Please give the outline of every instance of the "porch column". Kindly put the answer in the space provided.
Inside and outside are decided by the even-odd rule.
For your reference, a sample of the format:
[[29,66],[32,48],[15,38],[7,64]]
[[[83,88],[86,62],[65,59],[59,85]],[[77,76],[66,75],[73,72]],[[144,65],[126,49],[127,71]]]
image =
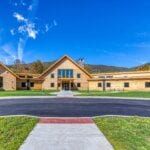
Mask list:
[[62,90],[62,80],[60,80],[60,90]]
[[69,80],[69,90],[71,90],[71,80]]

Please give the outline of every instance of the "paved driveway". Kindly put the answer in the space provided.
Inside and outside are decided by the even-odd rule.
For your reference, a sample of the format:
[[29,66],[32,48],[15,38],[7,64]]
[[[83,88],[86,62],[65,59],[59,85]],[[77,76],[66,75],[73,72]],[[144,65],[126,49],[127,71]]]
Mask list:
[[37,98],[35,99],[10,99],[0,100],[0,115],[31,115],[38,116],[59,117],[87,117],[103,115],[127,115],[150,116],[150,101],[142,100],[130,100],[122,99],[124,100],[118,99],[95,99],[89,98],[91,99],[71,98],[45,98],[43,99]]

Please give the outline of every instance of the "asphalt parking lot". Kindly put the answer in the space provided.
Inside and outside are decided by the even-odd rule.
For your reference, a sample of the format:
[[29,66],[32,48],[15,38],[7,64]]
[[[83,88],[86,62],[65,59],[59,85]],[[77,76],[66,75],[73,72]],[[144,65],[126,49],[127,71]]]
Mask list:
[[1,99],[0,102],[0,114],[1,116],[12,115],[29,115],[47,117],[91,117],[105,115],[118,115],[133,116],[138,115],[136,116],[141,116],[150,117],[150,101],[146,100],[138,100],[118,99],[104,99],[106,98],[101,99],[83,98],[85,99],[79,98],[31,98],[29,99],[22,98],[18,99]]

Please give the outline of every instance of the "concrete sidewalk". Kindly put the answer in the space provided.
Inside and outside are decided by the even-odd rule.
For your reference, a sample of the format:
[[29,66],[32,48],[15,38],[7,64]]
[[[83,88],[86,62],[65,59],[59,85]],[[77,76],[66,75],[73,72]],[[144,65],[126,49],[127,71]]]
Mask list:
[[90,118],[42,118],[33,130],[20,148],[19,150],[113,150],[112,146],[110,144],[101,132]]
[[58,96],[4,96],[0,97],[0,100],[4,100],[4,99],[8,100],[13,99],[31,99],[31,98],[36,100],[39,99],[48,99],[61,98],[65,98],[69,97],[67,98],[82,99],[92,99],[90,98],[95,99],[113,99],[128,100],[145,100],[150,101],[150,98],[146,98],[130,97],[119,97],[103,96],[76,96],[75,92],[72,97],[72,95],[68,96],[67,95],[59,96],[57,94],[59,93],[55,92],[53,92]]
[[58,92],[56,92],[52,93],[57,95],[57,97],[73,97],[78,94],[79,94],[79,92],[75,92],[70,90],[62,90]]

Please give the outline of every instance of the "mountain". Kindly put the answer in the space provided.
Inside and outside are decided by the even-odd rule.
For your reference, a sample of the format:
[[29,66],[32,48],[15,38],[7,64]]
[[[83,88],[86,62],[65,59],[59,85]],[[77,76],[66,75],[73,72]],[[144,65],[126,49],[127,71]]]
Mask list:
[[129,71],[129,68],[121,67],[112,66],[102,65],[97,65],[85,64],[85,68],[88,72],[93,73],[108,72],[118,72],[125,71]]
[[131,68],[134,70],[139,71],[150,71],[150,63],[145,63],[145,64],[135,67]]
[[[103,65],[99,65],[85,64],[84,67],[88,72],[93,73],[108,72],[116,72],[127,71],[131,70],[129,68],[121,67],[111,66]],[[11,70],[15,72],[22,72],[35,73],[33,69],[32,71],[33,67],[31,66],[38,61],[36,61],[31,63],[25,64],[18,64],[18,71],[17,70],[17,69],[16,65],[10,65],[8,66]],[[42,62],[43,66],[43,71],[49,68],[52,64],[56,62],[56,59],[55,61],[47,62]]]
[[[85,64],[84,67],[89,73],[96,73],[105,72],[103,73],[112,72],[118,72],[135,71],[145,71],[149,70],[150,72],[150,63],[148,63],[138,66],[130,68],[123,67],[111,66],[103,65],[99,64],[95,65],[91,64]],[[16,65],[9,65],[8,67],[13,70],[11,71],[18,72],[22,72],[35,73],[35,71],[35,70],[39,70],[35,68],[32,65],[37,63],[37,61],[40,61],[41,65],[42,65],[42,70],[43,70],[42,72],[51,66],[51,65],[57,61],[57,60],[52,61],[48,62],[41,62],[40,60],[39,60],[32,62],[33,63],[23,64],[19,64],[18,71],[17,71],[16,67],[17,69]],[[40,72],[36,72],[37,73],[42,73]],[[36,67],[38,67],[37,65]]]

